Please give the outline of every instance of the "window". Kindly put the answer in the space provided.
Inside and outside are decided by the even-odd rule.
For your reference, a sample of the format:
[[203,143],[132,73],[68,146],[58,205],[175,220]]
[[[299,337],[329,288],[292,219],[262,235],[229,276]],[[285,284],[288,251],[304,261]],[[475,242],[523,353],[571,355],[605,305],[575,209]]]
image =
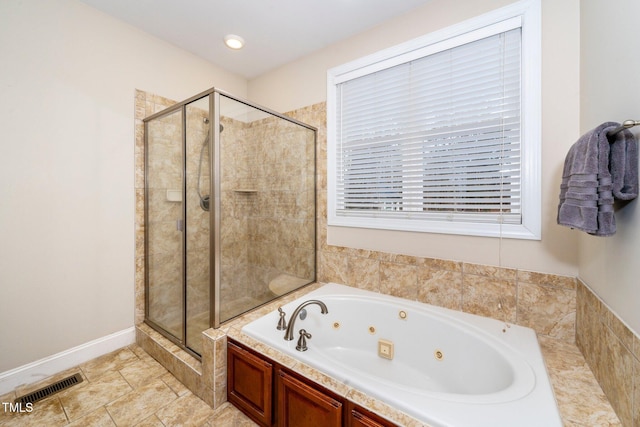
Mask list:
[[540,239],[540,100],[539,5],[533,1],[525,1],[328,71],[328,143],[329,225],[535,239]]

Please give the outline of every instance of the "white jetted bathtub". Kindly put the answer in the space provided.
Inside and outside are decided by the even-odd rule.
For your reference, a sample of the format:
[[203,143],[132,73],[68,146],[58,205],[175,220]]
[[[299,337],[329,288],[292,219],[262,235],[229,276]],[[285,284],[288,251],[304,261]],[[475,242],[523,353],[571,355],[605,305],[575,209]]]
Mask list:
[[[287,321],[298,306],[307,300],[320,300],[327,306],[328,314],[321,314],[320,306],[312,304],[305,307],[306,318],[296,318],[292,341],[284,340],[284,331],[276,329],[280,315],[276,310],[248,324],[242,329],[244,333],[309,365],[432,426],[553,427],[562,424],[535,334],[531,329],[465,313],[331,283],[283,306]],[[307,351],[296,351],[300,328],[313,336],[307,339]]]

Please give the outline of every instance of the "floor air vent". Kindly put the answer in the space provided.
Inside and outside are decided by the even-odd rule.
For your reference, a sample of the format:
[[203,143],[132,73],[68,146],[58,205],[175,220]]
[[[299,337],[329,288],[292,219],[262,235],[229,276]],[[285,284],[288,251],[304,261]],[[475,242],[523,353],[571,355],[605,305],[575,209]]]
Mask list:
[[66,378],[55,383],[18,398],[14,402],[23,404],[36,402],[68,388],[83,381],[82,377],[79,372],[74,375]]

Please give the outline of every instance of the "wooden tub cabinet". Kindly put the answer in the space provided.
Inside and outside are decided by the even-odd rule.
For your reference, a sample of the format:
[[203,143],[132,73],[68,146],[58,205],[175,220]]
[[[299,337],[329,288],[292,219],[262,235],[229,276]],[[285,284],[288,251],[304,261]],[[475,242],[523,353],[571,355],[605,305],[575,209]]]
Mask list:
[[227,399],[260,426],[270,427],[395,427],[396,425],[342,397],[260,354],[238,342],[229,338],[227,349]]

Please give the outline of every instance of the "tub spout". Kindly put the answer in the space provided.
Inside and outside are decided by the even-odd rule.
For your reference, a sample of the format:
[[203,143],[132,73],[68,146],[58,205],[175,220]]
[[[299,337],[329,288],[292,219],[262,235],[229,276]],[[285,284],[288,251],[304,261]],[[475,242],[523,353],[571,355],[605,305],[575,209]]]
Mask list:
[[293,335],[294,327],[295,322],[301,310],[308,305],[315,304],[320,306],[322,314],[327,314],[328,310],[325,304],[318,300],[308,300],[299,305],[292,314],[285,333],[284,340],[292,340],[294,339]]

